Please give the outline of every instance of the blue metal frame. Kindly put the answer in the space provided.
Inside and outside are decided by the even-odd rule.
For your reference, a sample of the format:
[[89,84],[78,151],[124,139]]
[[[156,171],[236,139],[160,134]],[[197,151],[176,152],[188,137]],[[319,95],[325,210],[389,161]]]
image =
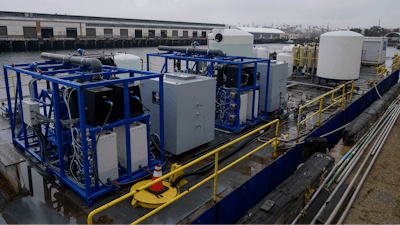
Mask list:
[[[195,61],[197,66],[199,62],[210,62],[210,67],[207,72],[205,76],[213,76],[214,64],[215,63],[238,65],[238,86],[236,90],[237,92],[237,96],[234,100],[237,106],[235,114],[237,118],[233,126],[226,125],[218,122],[214,124],[216,127],[224,129],[235,132],[239,132],[245,128],[267,120],[267,116],[266,114],[267,110],[268,90],[270,59],[264,59],[251,57],[235,56],[228,56],[220,57],[212,55],[180,53],[173,52],[169,52],[165,53],[153,53],[147,54],[147,71],[149,71],[149,64],[150,56],[159,57],[164,57],[165,61],[160,73],[168,73],[168,59],[181,60],[186,60],[186,68],[185,72],[188,73],[189,71],[189,61]],[[256,94],[256,90],[260,90],[261,86],[256,84],[257,79],[257,64],[264,62],[268,63],[268,69],[266,82],[267,88],[265,95],[265,101],[264,116],[257,113],[257,117],[254,117],[255,104]],[[253,89],[253,99],[251,120],[246,119],[246,123],[240,124],[239,114],[240,106],[240,96],[241,92]],[[241,74],[243,64],[254,64],[253,81],[253,86],[242,88],[241,85]],[[196,66],[194,65],[190,71],[194,73],[198,73],[198,67],[194,72],[193,68]],[[217,93],[219,89],[217,86]],[[260,100],[260,93],[259,98]]]
[[[160,107],[160,121],[164,120],[163,74],[108,66],[102,66],[102,72],[98,73],[83,73],[91,70],[91,68],[49,61],[38,64],[39,73],[29,67],[29,64],[7,65],[3,65],[9,115],[13,142],[17,144],[18,148],[27,152],[40,162],[47,166],[47,173],[56,175],[62,184],[66,184],[77,193],[84,198],[86,205],[91,206],[94,199],[115,189],[115,187],[100,186],[98,179],[93,186],[89,174],[91,166],[88,158],[89,152],[94,150],[88,145],[87,138],[87,129],[89,135],[92,140],[92,146],[95,146],[96,133],[100,131],[101,127],[91,127],[86,124],[84,90],[88,88],[104,86],[123,83],[124,87],[124,112],[125,118],[129,118],[105,125],[104,130],[109,130],[119,126],[125,125],[126,143],[127,168],[119,168],[120,175],[116,182],[123,183],[131,181],[142,177],[147,174],[145,170],[139,170],[133,171],[131,167],[130,130],[130,124],[136,121],[141,121],[147,125],[148,152],[148,167],[152,170],[157,163],[164,163],[165,159],[160,156],[161,162],[157,160],[151,161],[150,152],[150,137],[149,114],[144,114],[130,119],[129,94],[128,84],[137,81],[159,77]],[[21,77],[21,73],[29,75],[33,78],[49,81],[52,85],[52,94],[45,90],[38,91],[36,83],[34,83],[34,92],[35,100],[40,103],[44,110],[44,115],[50,118],[52,112],[54,113],[55,127],[50,129],[48,124],[42,127],[50,146],[45,151],[51,154],[49,158],[56,158],[58,166],[55,166],[51,163],[41,158],[41,150],[33,150],[33,146],[39,146],[39,142],[31,140],[37,135],[24,123],[22,107],[19,107],[22,126],[16,134],[16,128],[17,114],[13,111],[8,78],[8,70],[16,71],[17,80],[15,102],[15,110],[17,105],[21,105],[23,99]],[[59,96],[59,84],[76,89],[78,98],[80,121],[75,125],[80,129],[82,144],[84,179],[84,188],[76,184],[65,174],[65,166],[69,164],[70,158],[64,159],[64,152],[71,153],[69,145],[71,141],[71,135],[69,130],[61,126],[61,120],[65,118],[65,110],[61,107],[64,103]],[[88,83],[80,83],[72,81],[76,79],[90,80],[96,74],[100,74],[108,80],[98,82]],[[164,153],[164,123],[160,123],[160,148]],[[130,73],[130,78],[109,80],[111,76],[119,73]],[[53,75],[60,74],[70,73],[70,76],[57,77]],[[96,167],[97,169],[97,159],[94,159]],[[141,74],[141,76],[134,77],[135,74]],[[48,98],[51,103],[45,102]]]

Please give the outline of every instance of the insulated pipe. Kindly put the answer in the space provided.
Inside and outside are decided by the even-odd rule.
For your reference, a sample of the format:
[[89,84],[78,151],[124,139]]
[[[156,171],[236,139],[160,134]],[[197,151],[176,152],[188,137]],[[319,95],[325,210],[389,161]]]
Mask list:
[[[356,164],[360,158],[362,154],[362,153],[358,156],[359,157],[354,159],[356,163],[352,164],[350,168],[345,174],[343,178],[335,188],[329,197],[321,207],[317,214],[314,217],[310,224],[315,224],[316,221],[319,216],[326,207],[329,202],[330,202],[332,198],[336,193],[344,182]],[[370,134],[371,136],[375,136],[376,134],[376,130],[374,129]],[[364,148],[360,151],[364,151],[366,149]],[[394,100],[397,102],[398,100],[399,99]],[[386,122],[386,118],[384,122],[385,124]],[[368,141],[368,145],[369,143],[371,141]],[[377,123],[382,120],[379,120]],[[348,154],[350,152],[349,150]],[[389,109],[388,111],[390,112]],[[386,112],[385,113],[386,115]]]
[[54,54],[50,53],[42,52],[40,56],[44,59],[48,59],[54,61],[72,64],[90,67],[92,70],[92,72],[101,72],[102,70],[102,64],[99,59],[85,57],[68,55]]
[[[325,188],[325,185],[327,182],[333,175],[336,170],[347,158],[353,150],[354,149],[360,144],[363,142],[370,132],[367,132],[341,159],[333,168],[318,189],[312,196],[308,203],[297,216],[292,222],[291,225],[292,225],[296,224],[298,220],[308,208],[311,204],[316,198],[323,188]],[[378,120],[372,127],[376,126],[379,122]],[[342,127],[336,130],[342,129],[344,126],[343,127]],[[344,125],[347,126],[348,124]],[[321,138],[323,136],[322,134]]]
[[[372,129],[360,140],[365,140],[365,142],[364,142],[359,145],[355,145],[347,154],[351,153],[351,154],[340,168],[332,179],[328,184],[327,188],[328,188],[332,185],[334,180],[339,176],[339,174],[343,172],[343,169],[348,170],[344,168],[347,166],[350,167],[350,165],[347,165],[356,153],[360,152],[359,148],[360,149],[364,147],[369,144],[376,135],[379,130],[383,125],[384,123],[380,124],[384,118],[386,121],[386,117],[392,110],[394,108],[390,108],[397,103],[398,99],[395,99],[384,114],[385,116],[381,117],[372,127]],[[374,129],[379,125],[380,126],[378,129]],[[365,139],[365,138],[366,136],[369,136]],[[341,177],[343,177],[342,174]]]
[[[363,162],[354,176],[348,187],[338,203],[329,217],[325,223],[325,225],[330,224],[331,224],[334,218],[348,195],[356,180],[369,158],[368,156],[372,153],[373,149],[371,148],[369,153],[365,158]],[[400,107],[396,105],[395,113],[390,117],[390,121],[388,124],[388,126],[392,125],[393,121],[396,121],[400,111]],[[380,142],[382,137],[387,133],[385,129],[378,137],[376,142]],[[350,172],[351,170],[347,171]],[[344,181],[345,179],[341,180]]]
[[210,55],[214,55],[222,57],[226,55],[224,53],[222,50],[216,49],[207,49],[188,47],[184,47],[166,46],[158,46],[158,49],[164,51],[173,51],[187,53],[196,53]]
[[380,139],[380,143],[377,149],[372,148],[375,153],[376,151],[376,153],[370,163],[361,180],[351,198],[345,210],[339,220],[338,224],[342,224],[354,202],[357,195],[361,188],[375,161],[382,148],[394,125],[397,120],[400,110],[399,112],[398,110],[397,115],[394,115],[390,125],[388,125],[388,129],[384,130],[387,132],[382,136],[384,137],[377,140],[379,141]]
[[[336,181],[337,182],[338,182],[342,179],[344,175],[354,162],[355,160],[351,161],[349,163],[342,172],[339,177]],[[383,123],[376,129],[375,134],[379,132],[384,127],[385,123]],[[391,107],[395,104],[392,104],[398,101],[394,101],[388,108],[388,110],[392,110],[394,107],[393,108]],[[366,141],[367,143],[368,140],[367,146],[368,146],[370,142],[371,142],[373,137]],[[355,156],[355,158],[357,158],[361,151],[358,151]],[[383,121],[381,120],[387,117],[385,116],[383,116],[378,122]]]

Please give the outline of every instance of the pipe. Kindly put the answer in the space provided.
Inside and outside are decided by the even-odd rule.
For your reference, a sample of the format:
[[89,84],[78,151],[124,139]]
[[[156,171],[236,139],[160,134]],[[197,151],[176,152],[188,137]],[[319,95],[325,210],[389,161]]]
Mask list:
[[[355,161],[356,163],[352,164],[350,168],[345,174],[343,178],[335,188],[329,197],[321,207],[317,214],[314,217],[310,224],[315,224],[315,223],[317,219],[325,208],[326,208],[327,204],[331,201],[332,198],[336,193],[349,175],[350,173],[360,158],[362,154],[362,153],[357,157],[359,158],[355,158]],[[374,132],[377,130],[373,129],[375,130],[371,130],[372,133],[368,133],[364,136],[363,140],[366,136],[366,135],[370,134],[370,136],[368,137],[375,136],[376,133]],[[364,151],[365,149],[365,147],[361,150],[359,151]],[[394,100],[397,102],[398,100],[399,99]],[[370,141],[368,139],[368,145]],[[346,154],[346,155],[350,153],[350,151]],[[331,182],[333,182],[332,179]],[[386,123],[386,118],[385,121]],[[380,120],[377,122],[378,123]],[[362,146],[364,145],[363,143]]]
[[[329,217],[325,223],[325,225],[330,224],[331,224],[334,218],[338,212],[340,207],[342,206],[344,202],[355,182],[369,158],[368,155],[372,154],[373,149],[371,148],[369,153],[365,158],[363,162],[354,176],[348,187],[338,203]],[[393,121],[395,121],[397,118],[400,112],[400,106],[396,106],[395,112],[390,118],[390,122],[386,125],[392,125]],[[380,142],[382,137],[387,133],[385,129],[378,137],[376,142]],[[345,179],[341,180],[344,181]]]
[[196,53],[210,55],[214,55],[222,57],[226,55],[224,53],[222,50],[216,49],[207,49],[188,47],[184,47],[166,46],[158,46],[158,49],[164,51],[173,51],[187,53]]
[[377,149],[371,148],[371,150],[374,149],[373,152],[377,152],[376,153],[370,163],[361,180],[351,198],[345,210],[339,220],[338,224],[342,224],[354,202],[357,195],[363,185],[363,184],[373,165],[386,140],[390,133],[395,123],[396,122],[400,112],[400,110],[398,110],[397,115],[393,115],[392,119],[391,124],[389,124],[387,128],[384,132],[383,137],[379,138],[378,139],[375,143],[380,142],[378,147]]
[[[367,132],[368,138],[365,134],[364,136],[365,137],[360,140],[365,140],[365,142],[363,142],[357,145],[354,145],[357,147],[353,147],[347,154],[351,153],[350,157],[346,159],[346,160],[343,165],[338,171],[329,183],[327,187],[328,189],[332,184],[333,182],[339,175],[347,165],[359,149],[366,145],[365,144],[365,143],[369,144],[376,135],[379,130],[383,125],[385,122],[381,124],[381,123],[384,118],[386,122],[386,118],[388,114],[389,115],[393,108],[391,108],[396,102],[397,104],[398,99],[395,99],[384,114],[386,116],[381,117],[372,127],[368,133]],[[374,129],[379,125],[380,126],[378,129]]]
[[33,78],[35,79],[31,79],[28,84],[29,88],[30,97],[30,101],[34,102],[35,101],[34,98],[33,81],[34,82],[38,80],[40,79]]
[[[374,136],[373,136],[365,142],[369,141],[368,142],[366,145],[368,146],[369,144],[378,132],[382,129],[386,122],[381,124],[380,124],[378,128],[374,131]],[[350,161],[350,162],[344,170],[342,174],[341,174],[337,180],[338,183],[343,177],[343,176],[348,169],[349,168],[352,166],[350,165],[354,163],[354,159],[353,161]],[[392,111],[394,107],[392,107],[393,103],[388,107],[389,112],[385,115],[378,121],[378,125],[382,120],[382,119],[386,118],[387,115]],[[358,151],[355,156],[357,158],[359,154],[362,151]],[[372,126],[375,127],[375,126],[376,125]],[[398,101],[393,101],[396,102]],[[376,122],[375,124],[377,124]]]
[[72,64],[90,67],[92,70],[92,72],[101,72],[102,70],[102,65],[101,61],[95,58],[90,58],[78,56],[55,54],[50,53],[42,52],[40,56],[44,59],[48,59],[54,61]]

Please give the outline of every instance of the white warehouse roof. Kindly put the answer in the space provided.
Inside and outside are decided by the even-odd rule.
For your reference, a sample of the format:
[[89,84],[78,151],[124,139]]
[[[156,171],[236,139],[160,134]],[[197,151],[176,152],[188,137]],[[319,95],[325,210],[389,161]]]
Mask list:
[[262,28],[246,27],[237,27],[241,30],[251,33],[269,33],[284,34],[284,32],[278,29],[268,28]]

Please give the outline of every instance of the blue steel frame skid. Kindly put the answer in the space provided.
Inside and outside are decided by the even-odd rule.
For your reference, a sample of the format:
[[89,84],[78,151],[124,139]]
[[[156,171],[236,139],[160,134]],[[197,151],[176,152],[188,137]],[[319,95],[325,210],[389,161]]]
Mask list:
[[[264,115],[257,114],[257,118],[254,117],[256,90],[260,90],[260,85],[256,85],[257,71],[257,63],[267,62],[268,66],[266,83],[266,87],[268,87],[269,80],[270,59],[266,59],[238,56],[231,56],[225,55],[223,58],[215,55],[210,55],[191,53],[169,52],[164,53],[153,53],[147,54],[147,71],[149,71],[149,56],[160,57],[164,57],[165,61],[160,73],[168,73],[168,59],[185,60],[186,62],[186,68],[185,72],[193,71],[195,74],[199,74],[198,62],[209,62],[210,66],[205,76],[213,77],[214,63],[238,65],[238,86],[236,90],[237,92],[237,96],[235,103],[237,104],[236,111],[237,118],[234,125],[230,126],[218,122],[214,123],[216,127],[228,130],[237,133],[249,126],[252,126],[263,121],[267,121],[267,101],[265,104]],[[246,123],[240,124],[239,118],[240,102],[240,96],[241,92],[253,89],[253,99],[251,120],[246,120]],[[242,76],[240,76],[243,64],[254,64],[253,81],[253,85],[248,87],[242,88],[241,85],[241,80]],[[194,61],[195,63],[192,68],[189,68],[189,61]],[[268,98],[268,88],[265,94],[265,102]],[[217,85],[217,93],[219,88]],[[181,70],[179,63],[179,70]],[[196,70],[194,71],[195,66]]]
[[[127,168],[119,167],[119,177],[115,182],[122,183],[128,182],[142,177],[148,173],[144,170],[132,171],[131,164],[130,124],[136,121],[140,121],[147,125],[147,137],[149,142],[150,138],[149,114],[145,114],[135,117],[130,118],[129,95],[129,91],[128,84],[137,81],[159,77],[160,81],[159,85],[160,93],[160,121],[163,121],[164,114],[163,77],[161,73],[133,70],[109,66],[102,66],[102,72],[98,73],[82,73],[92,68],[51,61],[47,61],[42,63],[37,63],[38,67],[38,72],[33,68],[29,67],[30,64],[3,65],[5,83],[12,136],[14,144],[17,144],[18,148],[27,152],[46,167],[49,174],[55,174],[59,179],[61,184],[66,184],[77,193],[84,198],[86,205],[91,206],[94,199],[117,188],[113,186],[108,187],[99,185],[98,178],[93,186],[89,173],[91,165],[88,159],[89,152],[93,153],[96,139],[96,133],[100,131],[101,127],[91,127],[86,124],[84,90],[88,88],[112,85],[122,83],[124,86],[123,97],[124,95],[124,117],[130,119],[123,119],[116,122],[105,125],[103,130],[110,130],[119,126],[125,125],[126,143]],[[21,73],[29,75],[33,78],[44,80],[52,83],[52,89],[51,93],[43,89],[39,94],[36,81],[33,84],[34,96],[35,101],[39,102],[44,111],[43,115],[51,119],[51,113],[54,112],[54,119],[55,127],[49,127],[49,123],[41,126],[49,145],[46,150],[53,154],[48,156],[48,160],[56,159],[55,165],[46,161],[40,154],[42,150],[32,148],[39,145],[39,142],[34,140],[37,135],[24,123],[22,107],[19,107],[22,127],[15,134],[17,114],[12,109],[12,100],[10,94],[10,88],[8,80],[8,70],[12,70],[16,72],[17,81],[14,105],[17,110],[17,104],[21,106],[23,98],[21,80]],[[68,155],[72,152],[69,143],[71,143],[71,135],[69,129],[62,127],[61,120],[67,117],[62,115],[63,111],[61,107],[66,106],[59,94],[59,85],[63,85],[67,87],[75,88],[77,91],[80,119],[74,126],[80,129],[83,160],[84,180],[84,184],[78,185],[67,176],[65,172],[65,166],[70,162],[70,157],[64,157],[64,153]],[[72,81],[76,79],[90,80],[95,74],[99,74],[105,77],[106,81],[82,83]],[[148,166],[151,171],[157,163],[164,163],[165,159],[160,156],[161,162],[157,160],[151,162],[150,151],[150,144],[148,144]],[[164,123],[160,123],[160,148],[164,153]],[[122,73],[130,73],[130,78],[108,80],[113,75]],[[92,147],[88,146],[87,131],[92,141]],[[66,76],[55,77],[56,74],[66,74]],[[94,160],[97,172],[97,157]],[[133,77],[136,74],[141,74],[142,76]]]

